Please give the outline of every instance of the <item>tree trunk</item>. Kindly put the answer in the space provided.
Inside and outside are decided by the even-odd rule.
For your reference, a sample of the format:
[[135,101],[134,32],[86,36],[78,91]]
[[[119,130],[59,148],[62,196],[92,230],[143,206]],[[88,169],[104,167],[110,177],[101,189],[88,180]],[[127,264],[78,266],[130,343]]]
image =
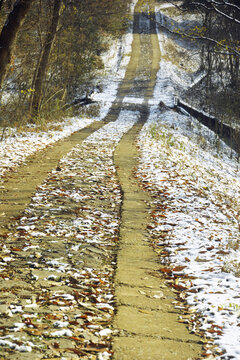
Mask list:
[[54,0],[53,14],[51,23],[45,42],[38,69],[36,78],[35,83],[33,87],[34,91],[32,101],[30,105],[30,111],[32,118],[38,117],[41,106],[42,97],[44,80],[45,80],[46,73],[49,59],[51,50],[54,40],[56,34],[57,28],[59,21],[61,5],[62,5],[62,0]]
[[1,10],[2,9],[4,0],[0,0],[0,12]]
[[35,0],[17,0],[14,5],[13,9],[9,15],[1,32],[0,37],[0,87],[1,87],[5,76],[7,71],[7,69],[11,59],[11,51],[18,32],[20,28],[25,16],[29,10],[31,3]]

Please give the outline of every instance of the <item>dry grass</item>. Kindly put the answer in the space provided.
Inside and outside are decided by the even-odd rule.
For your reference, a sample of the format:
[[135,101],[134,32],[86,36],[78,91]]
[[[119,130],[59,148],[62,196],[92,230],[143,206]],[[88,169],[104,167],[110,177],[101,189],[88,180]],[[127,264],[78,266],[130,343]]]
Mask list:
[[236,277],[240,277],[240,263],[236,260],[232,260],[230,261],[226,261],[223,266],[222,269],[223,272],[231,273],[235,275]]
[[199,65],[192,59],[192,55],[188,50],[181,46],[171,39],[168,39],[166,43],[164,45],[164,50],[163,59],[171,63],[179,68],[179,69],[187,71],[195,71],[198,69]]
[[182,15],[182,11],[181,13],[180,10],[176,7],[170,6],[167,8],[162,9],[162,11],[164,14],[165,15],[172,18],[178,17]]

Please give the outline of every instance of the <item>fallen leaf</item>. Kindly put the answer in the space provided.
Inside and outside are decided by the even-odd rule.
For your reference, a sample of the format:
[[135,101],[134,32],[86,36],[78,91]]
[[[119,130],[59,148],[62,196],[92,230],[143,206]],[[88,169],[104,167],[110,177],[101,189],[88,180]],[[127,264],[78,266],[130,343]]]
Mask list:
[[162,273],[171,274],[172,274],[172,270],[168,268],[162,268],[158,270]]
[[178,266],[172,269],[172,270],[176,272],[180,272],[181,271],[185,268],[187,267],[185,266]]

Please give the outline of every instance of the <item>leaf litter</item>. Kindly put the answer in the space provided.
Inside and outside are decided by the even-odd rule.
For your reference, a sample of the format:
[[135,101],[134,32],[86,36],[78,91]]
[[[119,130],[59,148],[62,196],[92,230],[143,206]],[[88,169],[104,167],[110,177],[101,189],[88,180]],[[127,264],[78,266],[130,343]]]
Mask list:
[[0,268],[0,305],[1,309],[0,326],[0,350],[1,358],[8,359],[26,358],[26,354],[33,359],[53,358],[70,359],[78,358],[106,360],[111,357],[111,324],[114,311],[114,290],[113,281],[120,220],[121,192],[113,162],[113,151],[124,133],[128,131],[139,118],[139,112],[122,110],[117,121],[108,124],[88,137],[81,145],[77,146],[64,158],[60,161],[57,169],[52,171],[33,197],[31,203],[20,218],[16,220],[16,231],[10,231],[1,237]]
[[[139,138],[140,162],[137,174],[140,179],[143,188],[152,193],[151,218],[148,229],[153,247],[160,256],[161,264],[159,271],[176,293],[178,298],[175,305],[183,314],[178,321],[186,323],[191,331],[201,336],[206,343],[203,357],[221,359],[240,358],[240,286],[239,213],[240,194],[238,190],[240,186],[239,167],[237,156],[209,130],[193,119],[168,110],[160,114],[158,108],[153,106],[149,119],[143,128]],[[219,143],[218,149],[214,144]]]
[[[150,101],[150,116],[139,137],[138,144],[140,155],[139,165],[136,173],[144,190],[150,191],[152,196],[151,211],[151,221],[147,226],[153,248],[159,255],[161,265],[157,276],[166,277],[166,285],[170,285],[176,293],[178,299],[173,303],[181,312],[180,322],[186,323],[192,332],[200,335],[205,344],[202,358],[217,359],[240,358],[240,278],[239,246],[240,182],[239,159],[237,154],[222,142],[214,133],[194,119],[171,110],[174,104],[174,94],[181,94],[182,90],[191,88],[204,74],[198,74],[199,62],[198,55],[192,56],[195,48],[183,39],[173,41],[169,35],[157,27],[160,48],[162,55],[153,97]],[[163,14],[173,5],[165,3],[156,7],[156,18],[159,24],[168,21],[168,26],[185,27],[192,19],[181,14],[174,17],[170,8],[170,17]],[[175,62],[182,61],[178,54],[179,49],[190,55],[184,66]],[[172,41],[174,50],[172,58],[169,52]]]
[[[0,351],[3,359],[30,358],[67,359],[76,358],[105,360],[111,358],[111,321],[114,309],[114,291],[112,280],[118,236],[119,217],[121,194],[112,163],[112,152],[117,140],[112,131],[112,140],[108,143],[108,136],[101,129],[65,158],[38,189],[29,207],[18,221],[18,229],[3,235],[0,259],[1,309],[0,328]],[[192,332],[200,334],[206,343],[204,357],[226,359],[239,357],[239,280],[237,276],[239,271],[239,174],[237,161],[229,158],[230,152],[213,134],[193,120],[167,110],[161,117],[156,107],[162,95],[166,104],[172,106],[174,85],[164,74],[172,73],[168,63],[163,61],[153,99],[150,118],[143,130],[139,141],[142,157],[138,174],[142,181],[142,187],[152,192],[153,200],[151,215],[152,220],[148,227],[154,248],[159,254],[162,263],[159,273],[166,277],[166,282],[172,286],[178,297],[175,305],[183,314],[178,320],[187,324]],[[25,145],[12,154],[23,154],[26,149]],[[218,144],[220,154],[213,150],[212,144]],[[15,146],[11,145],[7,152],[11,153]],[[127,111],[124,115],[126,120],[131,114]],[[161,45],[161,33],[159,39]]]
[[[51,145],[90,125],[95,121],[99,121],[104,119],[116,98],[118,87],[120,83],[124,78],[127,66],[130,59],[131,50],[131,46],[133,39],[133,21],[129,21],[129,30],[119,39],[112,38],[107,39],[110,49],[101,55],[104,65],[105,71],[98,76],[95,81],[96,89],[101,87],[101,91],[95,91],[92,95],[92,99],[99,104],[99,116],[95,117],[87,118],[77,116],[65,119],[59,122],[52,122],[46,125],[46,130],[40,130],[39,126],[32,124],[28,124],[25,130],[20,128],[16,128],[8,126],[2,130],[2,137],[0,141],[0,175],[3,179],[9,171],[11,171],[25,162],[26,158],[34,153]],[[137,0],[132,0],[130,8],[131,13],[133,14]],[[0,214],[1,217],[5,214]]]

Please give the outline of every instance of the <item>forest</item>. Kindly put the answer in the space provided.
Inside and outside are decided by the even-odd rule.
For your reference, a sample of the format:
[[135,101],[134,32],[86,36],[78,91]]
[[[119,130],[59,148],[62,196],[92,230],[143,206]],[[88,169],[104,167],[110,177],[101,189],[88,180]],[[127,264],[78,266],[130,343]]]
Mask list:
[[191,40],[199,42],[199,48],[201,52],[201,66],[200,70],[205,72],[205,76],[194,89],[197,91],[189,91],[188,96],[192,98],[201,97],[198,101],[201,108],[211,114],[220,118],[223,122],[228,123],[234,126],[239,126],[240,109],[239,108],[240,83],[239,74],[240,69],[239,65],[240,55],[240,10],[239,1],[235,0],[185,0],[181,6],[183,11],[190,11],[190,13],[197,13],[200,21],[198,25],[189,30],[187,34],[183,34]]
[[92,81],[97,72],[104,70],[100,55],[108,49],[110,39],[120,37],[128,24],[128,13],[129,1],[123,0],[116,1],[112,0],[86,0],[82,1],[76,0],[1,0],[0,5],[0,20],[1,24],[0,47],[1,120],[3,126],[16,125],[20,123],[36,123],[42,118],[48,120],[63,116],[69,115],[74,109],[71,105],[78,96],[86,96],[92,89]]
[[[0,119],[2,126],[16,125],[20,123],[37,123],[41,119],[49,120],[75,113],[79,97],[87,96],[94,88],[96,75],[105,71],[101,56],[108,48],[112,38],[120,37],[127,27],[130,1],[118,0],[91,1],[67,0],[22,0],[18,1],[8,0],[1,0],[0,5],[1,22],[0,49],[0,68],[1,102]],[[201,55],[199,70],[204,74],[194,88],[189,90],[185,95],[187,99],[201,109],[234,127],[238,127],[240,115],[238,101],[240,93],[239,67],[240,47],[240,7],[237,0],[186,0],[182,1],[173,1],[174,5],[184,13],[195,14],[197,21],[187,29],[174,29],[174,33],[198,44],[198,50]],[[142,5],[150,4],[152,0],[142,1]],[[162,0],[156,2],[162,4]]]

